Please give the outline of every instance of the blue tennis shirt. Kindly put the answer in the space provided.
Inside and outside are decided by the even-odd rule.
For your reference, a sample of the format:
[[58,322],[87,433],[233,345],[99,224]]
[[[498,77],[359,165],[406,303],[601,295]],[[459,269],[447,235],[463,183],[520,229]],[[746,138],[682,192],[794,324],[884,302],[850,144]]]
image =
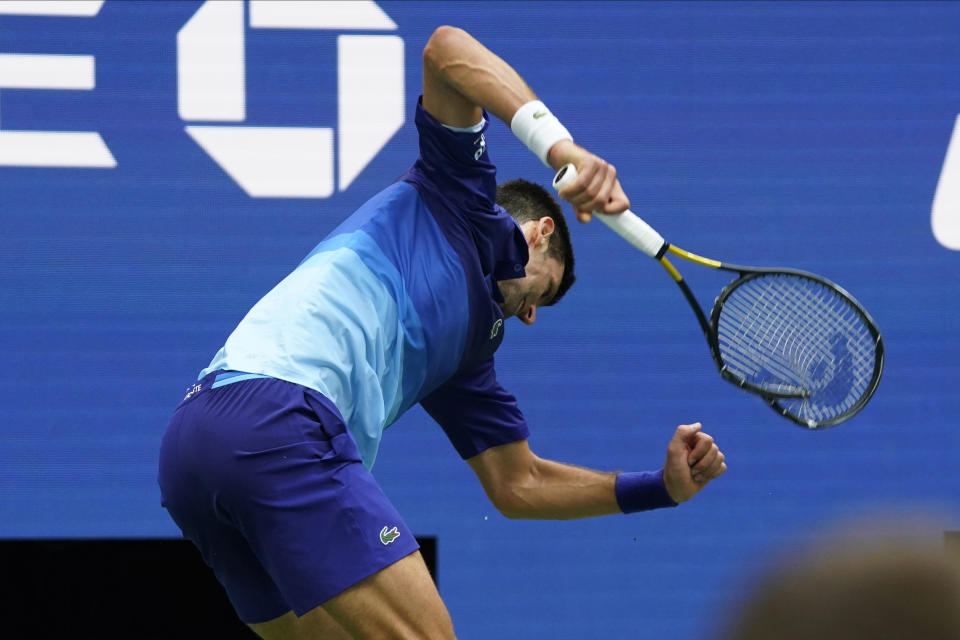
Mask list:
[[527,438],[528,430],[515,398],[497,383],[492,357],[504,337],[503,316],[497,303],[503,300],[495,281],[522,277],[528,257],[527,243],[518,225],[495,201],[496,169],[489,159],[485,137],[487,117],[478,131],[453,130],[440,124],[418,104],[415,118],[421,151],[416,162],[398,181],[371,198],[321,242],[289,275],[253,306],[199,377],[218,370],[232,370],[282,379],[319,391],[336,406],[356,441],[366,468],[373,466],[384,429],[418,401],[443,428],[462,458],[471,457],[490,447]]

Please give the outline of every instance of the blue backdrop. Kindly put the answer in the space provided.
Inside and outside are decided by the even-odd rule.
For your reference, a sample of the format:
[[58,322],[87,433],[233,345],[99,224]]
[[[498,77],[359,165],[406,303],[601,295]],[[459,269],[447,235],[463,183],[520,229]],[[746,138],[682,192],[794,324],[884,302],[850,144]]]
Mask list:
[[[88,16],[0,15],[1,55],[0,94],[0,537],[115,537],[179,535],[160,505],[154,474],[159,440],[173,406],[248,308],[354,208],[405,170],[417,154],[411,113],[420,87],[420,51],[435,26],[461,25],[516,67],[580,142],[616,164],[635,210],[681,246],[735,263],[786,265],[816,271],[844,285],[872,312],[887,341],[887,369],[874,400],[843,427],[811,433],[780,419],[761,402],[719,380],[687,304],[660,269],[597,223],[573,228],[580,280],[560,306],[544,311],[533,328],[512,323],[497,357],[501,381],[516,394],[532,428],[531,446],[542,456],[604,469],[658,468],[675,424],[700,420],[726,451],[730,472],[691,502],[675,510],[561,523],[508,521],[494,512],[471,472],[421,410],[411,411],[386,434],[375,473],[414,531],[439,538],[439,583],[462,638],[690,637],[707,635],[767,553],[816,536],[825,523],[856,512],[904,506],[942,514],[943,526],[956,528],[960,343],[954,335],[960,304],[960,254],[937,241],[931,226],[931,207],[960,105],[960,5],[949,3],[455,3],[411,2],[356,5],[344,22],[313,30],[243,26],[246,118],[235,126],[331,127],[338,158],[349,151],[339,133],[338,37],[347,34],[403,39],[403,95],[384,96],[384,104],[402,97],[405,119],[353,180],[342,180],[328,197],[253,197],[184,131],[187,125],[226,125],[224,119],[182,116],[178,103],[178,33],[204,2],[89,2]],[[97,132],[106,150],[77,152],[70,160],[36,161],[5,132]],[[552,175],[498,122],[487,136],[502,179],[521,175],[548,185]],[[23,54],[85,56],[67,78],[10,72],[29,63]],[[698,268],[687,268],[688,281],[707,303],[725,280]],[[93,64],[95,86],[64,86],[75,82]]]

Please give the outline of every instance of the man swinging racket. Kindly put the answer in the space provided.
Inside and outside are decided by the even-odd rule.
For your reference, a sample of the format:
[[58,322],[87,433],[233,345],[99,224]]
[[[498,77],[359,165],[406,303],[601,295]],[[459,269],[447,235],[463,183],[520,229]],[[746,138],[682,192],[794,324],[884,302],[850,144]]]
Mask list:
[[186,537],[195,543],[225,589],[240,618],[264,638],[454,638],[453,624],[424,564],[413,536],[370,473],[384,428],[417,402],[444,428],[455,448],[474,470],[493,504],[509,518],[571,519],[668,507],[687,500],[726,470],[723,454],[697,424],[679,426],[668,444],[664,468],[654,472],[610,473],[569,466],[537,457],[527,444],[529,430],[513,396],[497,383],[492,356],[502,340],[504,320],[514,316],[532,325],[540,308],[554,304],[572,285],[574,261],[568,230],[559,205],[545,189],[520,179],[497,186],[484,139],[488,112],[500,119],[545,163],[555,170],[573,162],[580,177],[561,193],[583,221],[591,212],[618,213],[630,206],[611,165],[571,141],[571,136],[511,67],[461,29],[440,26],[424,48],[423,93],[415,112],[421,152],[412,169],[353,213],[250,310],[193,385],[172,418],[161,447],[159,478],[163,503]]

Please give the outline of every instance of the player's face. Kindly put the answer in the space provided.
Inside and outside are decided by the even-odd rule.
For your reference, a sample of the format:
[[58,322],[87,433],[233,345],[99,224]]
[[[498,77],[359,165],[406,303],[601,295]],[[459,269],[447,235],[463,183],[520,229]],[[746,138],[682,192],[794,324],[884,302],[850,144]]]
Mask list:
[[531,247],[530,258],[525,268],[526,274],[523,278],[499,281],[498,285],[504,298],[500,306],[505,318],[515,316],[528,325],[535,323],[537,307],[549,305],[556,295],[563,273],[563,266],[557,259],[546,256],[545,252],[536,251]]

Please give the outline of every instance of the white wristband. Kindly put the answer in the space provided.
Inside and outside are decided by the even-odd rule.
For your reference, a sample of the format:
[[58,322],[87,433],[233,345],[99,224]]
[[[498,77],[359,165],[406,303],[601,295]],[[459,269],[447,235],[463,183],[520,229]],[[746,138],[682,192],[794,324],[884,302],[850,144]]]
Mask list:
[[568,131],[540,100],[524,103],[513,116],[510,126],[513,132],[545,165],[550,166],[547,159],[548,152],[555,143],[561,140],[573,140]]

